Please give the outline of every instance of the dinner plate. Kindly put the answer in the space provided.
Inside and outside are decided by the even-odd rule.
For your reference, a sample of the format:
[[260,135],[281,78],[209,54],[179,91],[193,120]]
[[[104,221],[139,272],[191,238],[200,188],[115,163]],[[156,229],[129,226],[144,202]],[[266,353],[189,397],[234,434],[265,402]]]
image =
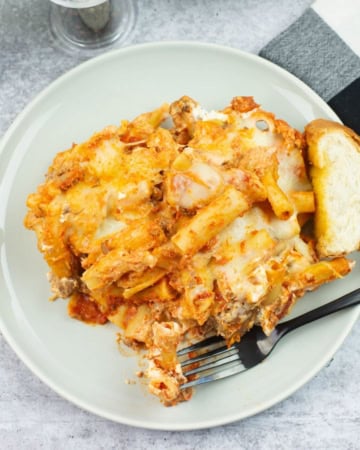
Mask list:
[[[216,426],[238,420],[260,412],[286,398],[314,376],[335,353],[356,320],[360,308],[345,310],[295,331],[284,339],[266,361],[246,373],[197,388],[191,401],[167,409],[146,391],[146,387],[135,376],[139,361],[135,356],[127,356],[119,352],[115,339],[117,330],[113,325],[91,327],[67,317],[66,301],[48,302],[50,292],[46,277],[47,267],[36,247],[35,235],[23,227],[26,198],[44,178],[44,174],[56,153],[86,139],[95,131],[176,99],[185,94],[195,98],[207,109],[222,108],[236,95],[253,95],[258,103],[301,130],[307,122],[319,116],[337,120],[336,115],[312,90],[286,71],[259,57],[230,48],[207,44],[184,42],[172,42],[140,45],[110,52],[80,65],[58,79],[33,100],[14,122],[2,140],[0,157],[0,243],[1,247],[0,314],[1,331],[15,352],[34,373],[59,394],[79,406],[100,416],[128,425],[165,430],[185,430]],[[292,315],[305,312],[360,286],[356,268],[353,274],[305,296],[294,308]]]

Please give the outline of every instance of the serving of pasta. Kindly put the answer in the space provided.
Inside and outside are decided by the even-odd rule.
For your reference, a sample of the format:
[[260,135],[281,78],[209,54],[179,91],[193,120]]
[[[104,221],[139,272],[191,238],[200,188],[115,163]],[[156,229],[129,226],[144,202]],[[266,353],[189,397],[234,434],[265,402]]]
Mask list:
[[49,277],[53,298],[69,298],[68,311],[70,316],[90,324],[103,324],[111,322],[119,327],[121,340],[133,348],[146,350],[148,365],[144,374],[150,390],[167,406],[191,398],[191,389],[179,389],[186,380],[176,356],[178,348],[213,334],[223,335],[229,346],[256,324],[268,335],[304,293],[350,272],[354,263],[342,256],[320,260],[312,231],[311,222],[316,206],[312,184],[308,178],[304,135],[259,106],[252,97],[235,97],[227,107],[218,111],[205,111],[193,98],[185,97],[115,126],[110,126],[95,134],[88,140],[56,155],[47,173],[45,182],[28,197],[25,226],[36,232],[39,249],[50,268]]

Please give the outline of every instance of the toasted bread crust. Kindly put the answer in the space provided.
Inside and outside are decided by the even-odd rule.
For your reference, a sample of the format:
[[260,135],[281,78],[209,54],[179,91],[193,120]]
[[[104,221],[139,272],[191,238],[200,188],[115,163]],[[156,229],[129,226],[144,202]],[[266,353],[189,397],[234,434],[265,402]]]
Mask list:
[[360,152],[360,136],[356,134],[353,130],[346,126],[334,121],[323,119],[317,119],[308,123],[305,128],[305,137],[307,142],[309,146],[313,145],[317,145],[318,140],[325,134],[334,131],[339,131],[345,134],[349,137],[355,141],[355,143],[358,147],[358,151]]

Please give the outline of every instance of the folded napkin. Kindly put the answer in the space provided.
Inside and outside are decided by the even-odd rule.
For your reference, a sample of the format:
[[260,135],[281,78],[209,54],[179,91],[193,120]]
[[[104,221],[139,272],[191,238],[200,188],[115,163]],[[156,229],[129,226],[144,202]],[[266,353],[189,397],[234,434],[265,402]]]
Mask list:
[[297,21],[275,38],[261,50],[260,56],[268,59],[291,72],[307,84],[325,100],[345,124],[360,133],[360,0],[317,0]]

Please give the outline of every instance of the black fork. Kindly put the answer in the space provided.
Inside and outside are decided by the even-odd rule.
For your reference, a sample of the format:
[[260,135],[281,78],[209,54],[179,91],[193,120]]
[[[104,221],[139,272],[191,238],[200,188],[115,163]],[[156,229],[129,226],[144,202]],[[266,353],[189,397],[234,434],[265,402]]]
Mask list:
[[184,375],[191,378],[181,386],[182,389],[235,375],[251,368],[263,361],[271,352],[282,337],[291,331],[299,327],[351,306],[360,304],[360,288],[331,302],[278,325],[269,336],[265,335],[260,327],[254,327],[242,337],[241,342],[227,348],[223,337],[215,336],[178,351],[178,355]]

